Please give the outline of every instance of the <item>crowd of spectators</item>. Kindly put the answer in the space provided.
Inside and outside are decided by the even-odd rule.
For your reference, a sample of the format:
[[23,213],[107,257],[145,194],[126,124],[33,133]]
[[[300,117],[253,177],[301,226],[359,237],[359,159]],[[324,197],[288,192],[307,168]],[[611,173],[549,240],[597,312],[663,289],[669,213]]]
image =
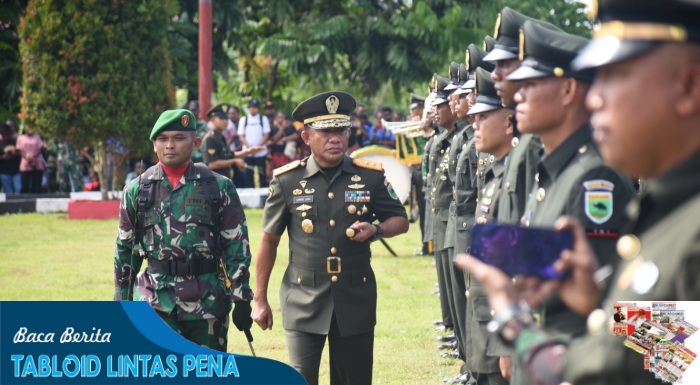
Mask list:
[[[45,141],[29,127],[24,127],[20,134],[14,120],[8,120],[0,125],[0,190],[6,194],[90,191],[100,191],[100,185],[98,175],[91,166],[91,148],[77,149],[68,142],[53,140]],[[234,169],[234,184],[240,188],[267,186],[272,177],[272,171],[293,161],[310,155],[310,149],[302,140],[299,131],[303,129],[303,123],[293,121],[290,112],[276,109],[272,102],[268,101],[263,106],[259,100],[253,98],[243,110],[232,104],[228,110],[229,124],[223,134],[232,152],[240,151],[252,146],[261,145],[266,149],[249,156]],[[378,145],[394,149],[397,142],[393,134],[382,126],[382,121],[403,121],[403,115],[393,112],[390,107],[384,107],[371,118],[365,106],[361,105],[351,115],[352,126],[348,152],[370,145]],[[135,178],[153,163],[153,159],[130,159],[124,163],[124,184]],[[203,136],[214,126],[200,119],[198,134]],[[191,101],[186,105],[196,116],[200,116],[198,101]],[[113,186],[111,177],[109,189],[122,189],[123,185]],[[201,161],[201,154],[193,154],[194,161]]]

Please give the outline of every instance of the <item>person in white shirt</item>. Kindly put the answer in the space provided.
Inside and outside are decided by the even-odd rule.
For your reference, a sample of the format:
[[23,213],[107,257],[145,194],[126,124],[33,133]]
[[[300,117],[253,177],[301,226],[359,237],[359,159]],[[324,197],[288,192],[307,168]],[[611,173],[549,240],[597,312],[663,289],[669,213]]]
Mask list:
[[260,187],[267,187],[268,183],[265,168],[265,164],[268,152],[265,143],[269,140],[270,132],[270,123],[267,117],[259,114],[260,110],[260,101],[257,99],[252,99],[248,104],[248,115],[240,119],[238,126],[238,135],[243,145],[243,149],[256,146],[262,146],[266,149],[246,158],[246,162],[248,166],[247,175],[248,187],[254,187],[254,174],[258,174]]

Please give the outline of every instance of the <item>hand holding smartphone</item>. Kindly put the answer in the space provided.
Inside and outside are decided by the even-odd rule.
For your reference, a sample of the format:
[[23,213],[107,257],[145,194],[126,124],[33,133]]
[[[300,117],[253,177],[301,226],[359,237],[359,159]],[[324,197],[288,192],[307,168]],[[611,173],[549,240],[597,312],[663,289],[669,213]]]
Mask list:
[[553,267],[554,262],[560,258],[562,251],[573,248],[573,234],[569,231],[556,231],[552,229],[525,227],[488,223],[475,225],[472,234],[471,255],[485,263],[496,266],[511,276],[520,275],[537,277],[548,280],[560,280],[566,277],[566,272],[556,271]]

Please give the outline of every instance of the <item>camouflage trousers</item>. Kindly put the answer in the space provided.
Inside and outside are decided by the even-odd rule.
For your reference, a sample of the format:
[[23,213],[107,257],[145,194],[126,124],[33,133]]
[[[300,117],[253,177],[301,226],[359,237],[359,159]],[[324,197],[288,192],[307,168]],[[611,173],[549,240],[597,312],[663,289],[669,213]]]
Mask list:
[[185,320],[187,321],[178,320],[176,314],[166,314],[159,311],[155,311],[166,324],[179,334],[188,340],[199,345],[215,350],[223,352],[227,352],[227,342],[229,323],[229,315],[213,318],[194,320]]

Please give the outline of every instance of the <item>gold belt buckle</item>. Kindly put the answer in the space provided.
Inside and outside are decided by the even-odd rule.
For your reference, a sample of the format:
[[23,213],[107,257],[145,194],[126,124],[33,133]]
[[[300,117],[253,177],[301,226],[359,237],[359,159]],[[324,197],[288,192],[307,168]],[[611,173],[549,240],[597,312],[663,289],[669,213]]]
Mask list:
[[[341,264],[341,257],[332,256],[327,258],[327,273],[332,274],[341,273],[342,269]],[[332,261],[337,261],[337,270],[332,269]]]

